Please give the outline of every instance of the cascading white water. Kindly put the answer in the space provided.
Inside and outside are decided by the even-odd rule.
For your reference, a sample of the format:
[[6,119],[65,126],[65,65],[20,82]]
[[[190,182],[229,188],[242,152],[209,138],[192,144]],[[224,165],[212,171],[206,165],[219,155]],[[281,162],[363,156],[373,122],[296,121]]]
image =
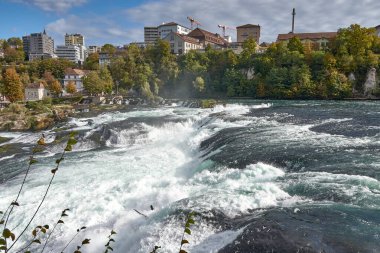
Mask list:
[[[88,226],[86,232],[72,244],[69,251],[74,248],[81,238],[86,237],[93,239],[87,248],[88,252],[100,252],[110,230],[114,229],[119,232],[115,252],[148,252],[156,245],[161,245],[166,252],[177,252],[183,225],[179,220],[167,215],[175,209],[188,209],[204,211],[217,207],[228,215],[233,217],[254,208],[272,206],[289,196],[273,183],[276,177],[284,175],[281,170],[265,164],[250,165],[244,170],[225,168],[218,172],[207,171],[211,163],[200,158],[199,146],[201,141],[223,128],[249,124],[249,120],[229,122],[208,117],[213,113],[224,113],[234,116],[242,115],[250,110],[249,106],[229,105],[225,107],[219,106],[213,110],[206,110],[171,107],[138,112],[104,114],[92,119],[94,124],[89,126],[84,119],[70,121],[80,129],[88,129],[89,134],[104,123],[115,122],[138,116],[147,117],[172,116],[183,120],[176,122],[168,122],[156,127],[142,123],[130,129],[112,129],[111,135],[112,141],[107,141],[108,149],[94,151],[81,149],[81,143],[77,144],[73,153],[68,155],[59,171],[41,211],[34,221],[41,223],[52,224],[64,208],[70,208],[69,216],[53,237],[54,248],[61,249],[74,233],[77,227]],[[41,197],[49,179],[54,161],[46,158],[49,162],[37,166],[31,172],[19,201],[21,206],[15,210],[11,224],[22,227],[27,221]],[[219,229],[207,224],[197,224],[191,239],[192,252],[213,252],[224,245],[211,243]],[[0,206],[5,207],[14,197],[22,179],[22,175],[0,186],[1,197]],[[226,237],[226,243],[232,241],[237,235],[233,232],[222,232],[219,237]],[[148,220],[136,213],[134,209],[149,215]],[[150,211],[150,205],[154,206],[154,211]],[[266,105],[252,107],[267,107],[271,105]],[[39,137],[32,135],[33,140]]]

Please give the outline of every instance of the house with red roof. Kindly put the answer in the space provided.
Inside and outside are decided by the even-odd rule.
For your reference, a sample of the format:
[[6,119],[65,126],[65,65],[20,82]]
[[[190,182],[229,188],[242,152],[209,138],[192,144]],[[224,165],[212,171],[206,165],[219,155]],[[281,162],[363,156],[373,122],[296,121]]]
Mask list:
[[170,32],[164,39],[164,40],[170,42],[171,52],[174,54],[180,55],[188,53],[190,50],[194,50],[203,49],[203,46],[198,39],[190,37],[186,35],[177,33],[178,32]]

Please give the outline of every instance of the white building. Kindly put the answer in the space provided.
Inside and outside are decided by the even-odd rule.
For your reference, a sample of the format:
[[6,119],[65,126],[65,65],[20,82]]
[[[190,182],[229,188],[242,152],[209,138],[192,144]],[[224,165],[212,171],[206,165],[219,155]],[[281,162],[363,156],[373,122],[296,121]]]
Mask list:
[[87,51],[85,47],[80,45],[69,45],[65,46],[61,45],[63,46],[57,46],[56,51],[56,55],[60,58],[69,60],[75,63],[82,64],[84,64],[83,63],[87,57]]
[[171,47],[171,52],[179,55],[188,53],[191,50],[196,50],[203,49],[203,45],[200,43],[198,39],[193,38],[186,35],[180,34],[175,32],[171,32],[163,39],[169,42]]
[[165,23],[159,26],[158,27],[158,34],[159,38],[163,39],[166,38],[169,33],[174,32],[180,34],[186,35],[190,33],[192,31],[191,29],[184,26],[178,24],[174,22],[168,22],[170,23]]
[[50,92],[46,89],[42,83],[30,83],[32,84],[28,84],[25,89],[25,100],[28,101],[37,101],[41,100],[46,97],[50,97]]
[[111,58],[109,54],[104,52],[100,52],[99,55],[99,63],[100,67],[107,66],[111,63]]
[[79,69],[74,69],[70,68],[65,70],[65,76],[63,82],[64,87],[65,91],[67,86],[70,82],[74,82],[77,91],[80,92],[84,90],[83,83],[83,77],[87,75],[88,71],[83,70]]
[[97,46],[88,46],[88,54],[97,53],[99,53],[101,51],[101,47]]

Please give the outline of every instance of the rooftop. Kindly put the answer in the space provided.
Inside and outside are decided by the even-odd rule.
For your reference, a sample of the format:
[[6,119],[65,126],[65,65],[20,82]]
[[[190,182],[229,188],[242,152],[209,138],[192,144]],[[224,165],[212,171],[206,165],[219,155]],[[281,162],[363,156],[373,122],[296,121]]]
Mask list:
[[69,68],[65,70],[65,74],[68,75],[84,75],[88,74],[89,71],[87,70],[75,69]]
[[[198,28],[197,28],[188,34],[188,36],[193,37],[195,38],[199,36],[198,34],[202,34],[205,38],[206,41],[210,41],[216,44],[223,45],[227,44],[227,41],[223,38],[217,33],[212,33],[208,31]],[[215,41],[208,39],[209,37],[212,38],[213,38],[217,41]]]
[[27,84],[26,88],[31,89],[41,89],[39,88],[43,89],[45,88],[43,83],[41,82],[37,83],[33,83]]
[[293,33],[283,34],[279,34],[277,40],[278,41],[288,40],[294,37],[297,37],[301,39],[301,40],[310,39],[323,39],[321,38],[329,39],[333,38],[337,36],[337,32],[321,32],[317,33]]
[[173,33],[178,36],[185,41],[189,43],[198,44],[200,44],[199,40],[195,38],[185,35],[177,33]]
[[260,28],[260,25],[249,24],[245,24],[247,25],[244,25],[236,27],[237,28]]

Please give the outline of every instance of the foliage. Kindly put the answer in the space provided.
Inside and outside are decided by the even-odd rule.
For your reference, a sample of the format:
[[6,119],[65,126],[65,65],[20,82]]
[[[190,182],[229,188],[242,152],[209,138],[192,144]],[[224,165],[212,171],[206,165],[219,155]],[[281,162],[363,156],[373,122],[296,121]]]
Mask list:
[[185,235],[191,235],[191,231],[190,227],[195,223],[194,218],[195,214],[194,212],[190,212],[187,216],[184,230],[181,241],[180,250],[179,248],[179,253],[187,253],[187,251],[183,249],[182,249],[184,245],[189,244],[189,242],[186,238],[185,240]]
[[69,81],[69,82],[66,87],[66,92],[70,94],[73,94],[77,92],[76,86],[74,82],[73,81]]
[[99,54],[97,53],[91,53],[93,54],[89,54],[84,63],[84,68],[90,70],[98,70],[99,68]]
[[2,82],[3,86],[2,91],[7,98],[12,102],[14,102],[19,101],[24,99],[23,85],[18,74],[14,68],[8,68],[4,74]]

